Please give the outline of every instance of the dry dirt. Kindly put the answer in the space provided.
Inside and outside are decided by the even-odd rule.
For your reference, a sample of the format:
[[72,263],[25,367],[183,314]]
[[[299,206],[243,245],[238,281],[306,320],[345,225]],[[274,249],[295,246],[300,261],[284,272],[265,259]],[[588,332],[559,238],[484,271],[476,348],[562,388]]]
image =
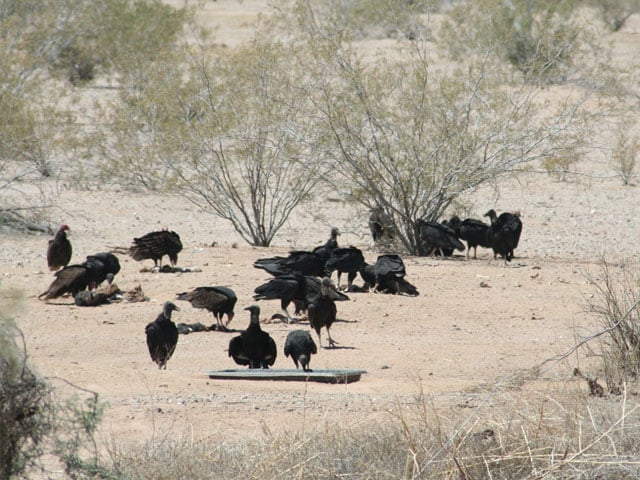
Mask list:
[[[515,260],[506,267],[481,248],[478,260],[466,260],[463,253],[449,259],[404,256],[409,279],[421,292],[416,298],[368,293],[350,293],[350,301],[338,304],[338,321],[331,331],[340,348],[320,350],[310,363],[316,369],[333,368],[366,369],[361,381],[345,385],[293,382],[262,382],[208,379],[205,371],[236,367],[225,351],[233,333],[206,332],[181,336],[175,354],[162,372],[149,359],[143,329],[178,292],[204,285],[227,285],[235,290],[239,299],[231,328],[246,328],[253,289],[270,277],[251,265],[256,259],[285,253],[292,248],[309,249],[326,241],[331,225],[341,228],[340,244],[360,246],[370,263],[377,257],[366,228],[366,215],[339,201],[298,211],[277,237],[271,249],[246,246],[228,224],[177,197],[109,192],[61,192],[51,213],[53,221],[70,224],[75,263],[96,252],[129,245],[134,237],[165,226],[179,233],[185,246],[178,259],[181,267],[200,267],[201,272],[166,274],[140,272],[150,261],[139,263],[119,254],[122,269],[115,281],[124,291],[140,285],[150,301],[142,303],[119,303],[93,308],[76,307],[68,297],[47,303],[35,298],[53,280],[44,258],[49,237],[2,234],[0,256],[1,286],[21,289],[27,297],[16,319],[25,336],[30,361],[42,374],[53,379],[62,394],[73,390],[62,379],[95,392],[108,404],[99,438],[123,444],[167,436],[185,435],[231,442],[272,432],[318,428],[326,423],[349,425],[377,416],[385,418],[389,409],[414,403],[422,391],[436,404],[459,405],[461,417],[475,403],[474,387],[494,384],[570,349],[578,337],[596,331],[595,318],[585,311],[594,289],[586,279],[587,273],[598,274],[601,255],[615,262],[638,255],[636,219],[640,216],[639,190],[613,177],[607,164],[592,163],[577,170],[591,174],[563,182],[544,174],[526,176],[502,185],[499,194],[486,190],[473,195],[473,216],[479,217],[488,209],[521,211],[524,229]],[[293,328],[309,328],[307,323],[295,326],[272,322],[263,326],[276,340],[279,350],[275,368],[292,368],[294,364],[281,353],[285,335]],[[578,382],[570,375],[577,358],[572,357],[543,373],[544,383]],[[212,324],[211,315],[178,301],[181,311],[173,315],[176,322]],[[214,8],[255,7],[256,2],[219,2],[209,2],[209,15],[216,19]],[[264,318],[279,311],[278,301],[260,302]]]

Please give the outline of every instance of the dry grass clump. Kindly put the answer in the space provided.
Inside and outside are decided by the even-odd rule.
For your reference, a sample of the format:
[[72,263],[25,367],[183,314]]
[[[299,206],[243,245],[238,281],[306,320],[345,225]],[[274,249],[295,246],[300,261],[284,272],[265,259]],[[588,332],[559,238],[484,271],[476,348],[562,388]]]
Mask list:
[[618,393],[623,389],[626,382],[637,380],[640,373],[640,281],[638,265],[628,262],[616,266],[603,261],[600,275],[590,278],[596,289],[596,296],[589,308],[598,315],[600,325],[602,329],[598,334],[598,342],[591,342],[595,345],[590,347],[591,351],[602,360],[607,390],[612,393]]
[[198,479],[229,478],[264,479],[335,479],[339,478],[360,479],[484,479],[557,478],[569,479],[608,478],[636,478],[640,473],[639,449],[640,431],[640,400],[627,396],[596,398],[581,389],[582,383],[575,379],[563,392],[558,389],[550,393],[528,392],[520,389],[474,396],[470,410],[459,406],[439,410],[424,396],[410,405],[398,405],[384,422],[371,420],[352,426],[326,426],[314,432],[296,432],[230,445],[218,444],[214,438],[196,442],[183,438],[132,448],[112,450],[113,466],[119,477],[149,479],[189,478]]

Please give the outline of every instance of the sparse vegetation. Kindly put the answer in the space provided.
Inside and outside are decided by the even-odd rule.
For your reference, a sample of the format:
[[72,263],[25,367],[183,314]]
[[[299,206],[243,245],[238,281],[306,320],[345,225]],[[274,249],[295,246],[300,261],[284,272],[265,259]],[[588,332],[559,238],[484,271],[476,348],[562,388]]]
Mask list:
[[624,185],[628,185],[632,182],[635,172],[637,160],[640,150],[640,140],[636,137],[628,133],[621,125],[617,134],[616,143],[613,150],[611,159],[614,170],[620,175]]
[[449,50],[458,60],[467,55],[483,55],[488,52],[497,58],[512,65],[531,83],[561,83],[585,69],[591,71],[597,62],[592,61],[600,50],[594,40],[598,36],[589,36],[588,24],[580,21],[576,8],[580,4],[573,0],[546,1],[524,0],[509,1],[499,0],[483,0],[476,2],[462,2],[453,8],[450,22],[446,22],[440,36],[448,40]]
[[597,294],[596,298],[591,305],[591,310],[598,314],[603,333],[592,348],[602,360],[604,371],[607,391],[620,393],[628,382],[637,382],[640,372],[640,286],[637,265],[627,262],[617,269],[603,260],[601,273],[597,276],[591,276],[591,283],[595,286]]
[[313,63],[305,58],[298,61],[314,67],[313,78],[318,80],[320,93],[315,96],[316,107],[320,114],[318,126],[332,142],[331,149],[335,152],[334,175],[326,179],[338,192],[370,209],[380,209],[392,219],[400,242],[405,250],[420,255],[422,246],[416,225],[419,219],[438,220],[449,206],[463,194],[536,161],[551,157],[574,156],[584,137],[577,134],[589,125],[580,107],[589,94],[569,100],[547,116],[542,116],[539,107],[543,92],[533,85],[523,84],[506,70],[484,58],[478,62],[471,60],[447,71],[431,69],[429,50],[433,45],[422,40],[397,45],[397,62],[382,55],[366,62],[349,41],[349,32],[335,30],[330,19],[318,18],[310,4],[303,2],[308,8],[298,12],[297,22],[308,36],[306,42],[314,48]]
[[640,473],[634,439],[638,438],[638,402],[630,398],[613,402],[593,398],[579,389],[577,380],[566,390],[534,394],[503,388],[476,396],[474,402],[477,406],[472,411],[455,408],[438,412],[427,398],[421,396],[413,406],[398,405],[386,418],[373,419],[362,424],[294,433],[224,446],[182,438],[169,438],[133,449],[113,450],[114,468],[122,477],[148,479],[188,477],[196,479],[211,478],[211,472],[222,478],[338,479],[346,477],[356,479],[452,479],[492,478],[507,479],[532,478],[560,478],[567,479],[632,477]]
[[[585,137],[577,134],[588,127],[580,107],[590,92],[572,98],[544,118],[540,110],[541,91],[484,58],[481,62],[464,63],[452,71],[436,71],[429,66],[429,43],[422,38],[397,44],[400,61],[378,58],[364,60],[353,43],[353,31],[336,18],[341,15],[334,2],[322,9],[312,2],[300,1],[293,10],[281,10],[275,22],[264,22],[253,42],[235,51],[212,55],[191,48],[153,63],[144,75],[149,87],[122,89],[121,104],[112,112],[109,133],[102,141],[103,179],[127,187],[181,192],[205,210],[229,221],[249,244],[268,245],[295,208],[318,191],[316,187],[322,179],[347,198],[368,208],[380,208],[394,220],[402,247],[413,254],[421,252],[416,223],[420,218],[437,219],[457,197],[535,160],[573,156]],[[289,33],[287,42],[272,40],[285,31]]]
[[110,478],[108,472],[101,467],[94,435],[104,406],[92,392],[83,403],[78,395],[66,400],[56,398],[53,386],[28,364],[26,345],[21,333],[10,316],[18,311],[21,295],[3,288],[0,292],[0,303],[3,307],[0,317],[0,479],[29,478],[34,472],[46,470],[46,458],[56,458],[62,463],[69,478]]
[[614,32],[619,30],[623,27],[627,20],[632,14],[640,12],[640,1],[636,0],[590,0],[592,5],[599,10],[602,19],[609,29]]
[[[119,145],[103,154],[114,159],[104,170],[104,177],[123,183],[180,192],[201,208],[229,221],[243,238],[252,245],[268,246],[277,232],[299,204],[306,200],[328,169],[322,135],[309,115],[311,89],[302,66],[294,66],[289,60],[299,45],[271,41],[268,37],[258,37],[249,45],[217,58],[210,58],[203,52],[184,52],[188,82],[176,67],[175,59],[156,64],[149,87],[124,91],[122,107],[115,112],[112,133]],[[141,130],[135,125],[147,125]]]
[[[3,114],[0,118],[0,224],[9,224],[32,229],[43,217],[49,198],[24,192],[21,184],[38,182],[42,177],[60,178],[66,158],[77,158],[89,149],[82,126],[77,123],[75,112],[66,100],[72,97],[71,85],[79,86],[92,80],[98,72],[124,74],[137,70],[140,64],[150,62],[175,40],[188,16],[188,9],[176,10],[157,0],[81,1],[44,0],[40,1],[5,1],[0,8],[0,108]],[[63,174],[77,175],[78,169],[67,168]]]
[[[276,23],[264,27],[252,42],[233,51],[211,52],[197,41],[179,44],[181,28],[191,19],[189,10],[177,11],[157,1],[86,2],[10,2],[0,17],[0,112],[0,194],[28,180],[56,177],[56,164],[78,146],[79,129],[71,128],[63,140],[63,128],[75,123],[73,116],[49,98],[52,85],[79,90],[101,75],[114,74],[117,93],[90,122],[92,156],[82,168],[102,167],[98,180],[129,189],[159,191],[187,196],[195,205],[232,223],[245,242],[268,246],[295,209],[318,193],[322,181],[347,200],[388,213],[405,251],[422,253],[415,226],[420,217],[435,221],[463,195],[538,162],[548,171],[563,175],[576,161],[590,124],[581,109],[590,92],[574,89],[550,108],[545,83],[567,80],[572,74],[584,40],[577,26],[568,20],[571,2],[496,1],[468,2],[455,13],[460,26],[479,28],[461,32],[474,55],[447,70],[432,68],[433,46],[414,24],[423,2],[337,2],[319,14],[312,2],[296,1],[295,22],[285,41],[277,40]],[[601,319],[602,333],[590,347],[602,361],[607,389],[599,399],[589,395],[581,381],[567,372],[561,387],[541,391],[503,384],[473,395],[472,409],[455,406],[444,410],[422,394],[415,401],[360,424],[299,431],[231,445],[169,437],[133,447],[112,440],[110,461],[103,460],[94,436],[105,407],[92,391],[67,399],[57,398],[54,387],[29,365],[24,339],[10,318],[0,318],[0,479],[26,477],[43,469],[42,456],[52,454],[69,478],[403,478],[407,479],[544,478],[635,478],[639,476],[640,402],[631,392],[640,372],[640,285],[637,273],[605,264],[602,276],[593,280],[600,300],[590,307]],[[613,168],[628,185],[634,176],[639,139],[621,131],[613,155]],[[402,39],[393,55],[363,56],[353,41],[373,28]],[[0,292],[4,315],[14,300]],[[34,35],[22,38],[8,18]],[[10,213],[9,201],[1,197],[0,213]],[[52,30],[54,18],[62,19],[59,32]],[[493,62],[496,55],[517,70]]]

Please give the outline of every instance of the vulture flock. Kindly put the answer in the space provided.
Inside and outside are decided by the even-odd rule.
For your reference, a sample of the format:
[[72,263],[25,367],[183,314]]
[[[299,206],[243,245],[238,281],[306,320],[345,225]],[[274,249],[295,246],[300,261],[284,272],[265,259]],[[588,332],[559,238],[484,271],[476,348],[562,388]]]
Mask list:
[[[419,296],[417,288],[408,281],[404,262],[398,254],[382,254],[372,263],[367,263],[362,250],[354,246],[342,247],[338,245],[339,229],[332,228],[327,242],[309,251],[295,250],[286,255],[257,259],[252,266],[268,273],[271,277],[254,289],[253,301],[279,300],[282,314],[274,314],[271,318],[279,318],[292,325],[307,319],[310,330],[297,329],[290,331],[284,343],[284,355],[291,358],[295,366],[309,372],[311,356],[319,351],[310,332],[315,331],[319,346],[323,347],[321,331],[325,328],[328,347],[333,349],[338,343],[331,335],[331,329],[337,318],[338,302],[350,300],[348,293],[372,292],[385,294]],[[277,345],[273,338],[260,326],[260,306],[254,304],[244,309],[249,312],[249,323],[244,331],[231,330],[227,327],[233,319],[238,298],[231,288],[224,286],[201,286],[176,294],[176,299],[189,302],[193,308],[210,311],[215,320],[209,328],[201,324],[177,324],[172,321],[172,312],[181,310],[171,301],[166,301],[156,319],[145,326],[146,340],[150,357],[161,369],[165,369],[176,348],[179,334],[200,331],[240,332],[228,343],[228,355],[237,364],[251,369],[272,367],[277,357]],[[94,306],[109,302],[122,293],[113,282],[121,267],[117,256],[107,251],[88,255],[82,263],[70,264],[73,250],[67,235],[71,228],[64,223],[48,243],[46,255],[49,269],[54,272],[54,280],[38,298],[48,300],[70,295],[77,306]],[[492,208],[485,215],[491,223],[469,218],[462,220],[456,216],[441,222],[419,220],[416,227],[425,255],[451,256],[455,250],[464,251],[466,242],[467,260],[472,247],[476,259],[478,246],[492,249],[494,259],[501,256],[506,264],[513,259],[523,227],[518,213],[497,213]],[[163,256],[168,256],[171,267],[176,267],[179,254],[183,247],[178,233],[165,228],[134,238],[127,252],[136,261],[153,260],[156,271],[166,271],[162,265]],[[395,235],[393,219],[378,209],[373,211],[368,221],[375,244],[392,242]],[[292,316],[290,309],[292,303],[295,310]],[[358,275],[363,283],[356,284]],[[331,279],[336,271],[336,283]],[[343,285],[343,273],[347,280]]]

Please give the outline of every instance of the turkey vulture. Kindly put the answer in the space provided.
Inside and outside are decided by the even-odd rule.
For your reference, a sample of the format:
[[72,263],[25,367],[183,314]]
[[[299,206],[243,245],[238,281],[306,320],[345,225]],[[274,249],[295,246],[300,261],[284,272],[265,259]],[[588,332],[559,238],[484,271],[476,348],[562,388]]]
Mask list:
[[491,219],[491,224],[488,235],[489,240],[494,253],[494,259],[499,255],[503,257],[506,265],[513,257],[514,250],[518,245],[522,229],[522,223],[518,214],[504,212],[498,217],[495,210],[491,209],[484,215]]
[[45,297],[45,300],[53,298],[57,298],[68,293],[75,297],[78,292],[87,289],[94,289],[107,278],[109,274],[116,275],[120,270],[120,265],[116,256],[110,253],[102,252],[87,257],[86,261],[81,264],[68,265],[54,274],[56,278],[51,284],[46,291],[40,294],[38,298]]
[[307,283],[304,275],[294,274],[290,274],[273,278],[267,282],[255,288],[253,298],[256,300],[267,300],[280,299],[282,309],[285,313],[289,324],[294,321],[287,309],[288,305],[294,301],[303,302],[303,306],[307,301]]
[[150,232],[139,238],[134,238],[133,244],[129,249],[129,254],[134,260],[139,261],[147,259],[153,259],[155,267],[162,266],[162,257],[167,255],[172,266],[177,265],[178,254],[183,248],[179,235],[173,231],[169,231],[166,227],[159,231]]
[[179,308],[173,303],[168,301],[163,304],[163,311],[158,316],[155,321],[150,323],[145,327],[146,339],[147,344],[151,358],[157,364],[160,369],[166,369],[166,364],[173,354],[177,345],[178,337],[178,331],[176,325],[171,319],[171,315],[172,311],[179,311]]
[[330,331],[331,326],[335,322],[337,315],[337,309],[331,293],[335,288],[332,282],[328,277],[322,278],[320,293],[310,301],[308,308],[308,316],[311,328],[315,330],[319,339],[320,346],[322,346],[321,337],[321,331],[322,327],[326,327],[329,344],[332,348],[337,343],[331,338]]
[[259,368],[268,368],[274,364],[277,356],[277,349],[276,344],[272,337],[260,328],[260,308],[255,305],[245,308],[250,312],[250,323],[248,327],[242,334],[231,339],[229,346],[229,356],[233,358],[236,363],[240,365],[248,365],[250,369]]
[[[217,322],[217,329],[227,331],[227,326],[234,317],[234,309],[237,299],[235,292],[229,288],[221,286],[203,286],[198,287],[191,291],[177,294],[177,299],[182,300],[189,301],[194,308],[206,309],[212,313]],[[226,313],[227,317],[227,322],[223,325],[222,318]],[[214,329],[213,325],[210,329]]]
[[468,260],[470,251],[473,246],[474,252],[474,259],[477,258],[477,245],[486,248],[491,248],[489,233],[490,226],[480,220],[469,218],[462,220],[457,216],[453,215],[451,218],[448,225],[453,229],[459,238],[467,242],[467,250],[466,255]]
[[427,255],[438,253],[443,256],[449,256],[454,249],[462,251],[465,249],[464,245],[461,243],[453,229],[448,226],[448,225],[431,221],[426,221],[422,219],[418,221],[419,234],[421,239],[424,244]]
[[332,252],[331,256],[326,263],[326,268],[330,273],[337,269],[337,283],[339,289],[340,287],[340,280],[342,272],[348,274],[347,292],[349,290],[358,272],[363,266],[365,262],[363,252],[356,247],[351,246],[346,248],[337,248]]
[[296,367],[299,368],[299,363],[302,365],[303,371],[311,372],[312,371],[309,367],[310,358],[312,354],[317,354],[317,347],[309,332],[305,330],[292,330],[286,337],[284,348],[284,353],[286,357],[291,356]]
[[52,240],[51,238],[48,243],[47,254],[47,262],[50,271],[55,271],[66,266],[70,261],[72,254],[72,247],[66,233],[70,228],[67,224],[62,224]]

